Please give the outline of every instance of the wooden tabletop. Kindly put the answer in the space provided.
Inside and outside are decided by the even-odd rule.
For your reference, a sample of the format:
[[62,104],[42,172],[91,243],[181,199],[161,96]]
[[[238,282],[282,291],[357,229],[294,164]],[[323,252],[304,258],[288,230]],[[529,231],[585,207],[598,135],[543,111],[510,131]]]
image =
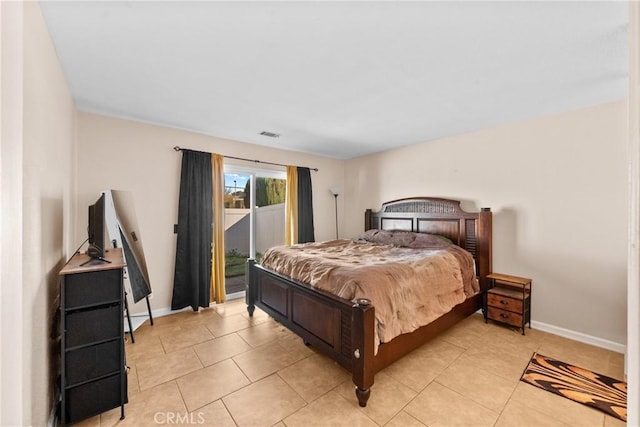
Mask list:
[[125,264],[121,248],[113,248],[105,251],[105,259],[111,263],[107,263],[97,259],[92,259],[84,253],[76,253],[60,272],[59,275],[64,275],[106,270],[123,268],[127,264]]
[[531,284],[531,279],[522,277],[514,276],[498,273],[492,273],[488,275],[487,274],[486,278],[496,280],[510,282],[521,285],[525,286]]

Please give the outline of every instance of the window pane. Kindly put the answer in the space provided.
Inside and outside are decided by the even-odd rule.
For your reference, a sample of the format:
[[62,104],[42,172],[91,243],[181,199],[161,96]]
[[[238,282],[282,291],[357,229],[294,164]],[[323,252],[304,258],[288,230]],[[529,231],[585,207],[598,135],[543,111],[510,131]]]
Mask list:
[[285,207],[286,179],[271,177],[256,177],[256,260],[259,261],[260,255],[270,248],[274,246],[284,245],[285,237]]
[[282,179],[261,177],[256,177],[256,207],[262,207],[280,204],[285,204],[286,186],[286,179]]
[[231,208],[246,209],[250,208],[249,190],[250,180],[250,175],[242,174],[225,173],[225,208]]
[[227,295],[244,291],[245,282],[244,278],[246,261],[249,256],[250,248],[250,223],[251,219],[250,212],[250,193],[245,191],[252,175],[244,174],[225,173],[225,286]]
[[[284,244],[286,176],[284,172],[231,166],[226,169],[225,182],[225,285],[227,294],[234,294],[244,291],[246,259],[253,254],[258,262],[263,254],[268,248]],[[254,193],[254,204],[251,206],[252,189]]]

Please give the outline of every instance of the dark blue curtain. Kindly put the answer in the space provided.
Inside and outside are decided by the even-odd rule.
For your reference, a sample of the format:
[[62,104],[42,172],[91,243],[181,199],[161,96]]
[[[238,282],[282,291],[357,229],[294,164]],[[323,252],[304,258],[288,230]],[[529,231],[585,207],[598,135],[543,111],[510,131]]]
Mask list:
[[298,184],[298,243],[315,242],[314,231],[312,196],[312,186],[310,170],[309,168],[297,167]]
[[190,306],[195,312],[200,307],[208,307],[210,301],[212,226],[212,169],[211,154],[207,153],[183,149],[180,183],[177,232],[177,244],[173,292],[171,308],[175,310]]

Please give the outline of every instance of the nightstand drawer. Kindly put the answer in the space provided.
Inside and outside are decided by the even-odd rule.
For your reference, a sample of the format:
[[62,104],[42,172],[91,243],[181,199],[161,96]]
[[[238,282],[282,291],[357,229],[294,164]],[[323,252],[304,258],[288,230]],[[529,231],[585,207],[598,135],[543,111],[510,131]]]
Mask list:
[[492,307],[495,307],[500,309],[507,310],[519,313],[523,313],[523,303],[521,299],[517,299],[495,294],[490,291],[487,295],[487,304]]
[[493,307],[487,307],[487,317],[494,320],[506,323],[518,327],[522,327],[522,315]]

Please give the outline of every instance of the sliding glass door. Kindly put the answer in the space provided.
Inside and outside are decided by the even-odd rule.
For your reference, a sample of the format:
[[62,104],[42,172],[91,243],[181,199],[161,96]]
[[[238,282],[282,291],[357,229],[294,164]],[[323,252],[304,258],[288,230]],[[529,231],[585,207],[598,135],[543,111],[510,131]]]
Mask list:
[[285,216],[284,205],[286,185],[286,173],[282,171],[275,171],[245,168],[234,166],[225,166],[225,286],[227,295],[232,297],[244,291],[246,259],[253,258],[259,260],[263,252],[270,247],[284,244],[284,232]]
[[252,255],[251,235],[253,226],[253,216],[251,208],[251,193],[246,191],[254,177],[252,173],[240,172],[228,172],[225,167],[225,287],[226,294],[231,295],[244,291],[244,276],[246,260]]

